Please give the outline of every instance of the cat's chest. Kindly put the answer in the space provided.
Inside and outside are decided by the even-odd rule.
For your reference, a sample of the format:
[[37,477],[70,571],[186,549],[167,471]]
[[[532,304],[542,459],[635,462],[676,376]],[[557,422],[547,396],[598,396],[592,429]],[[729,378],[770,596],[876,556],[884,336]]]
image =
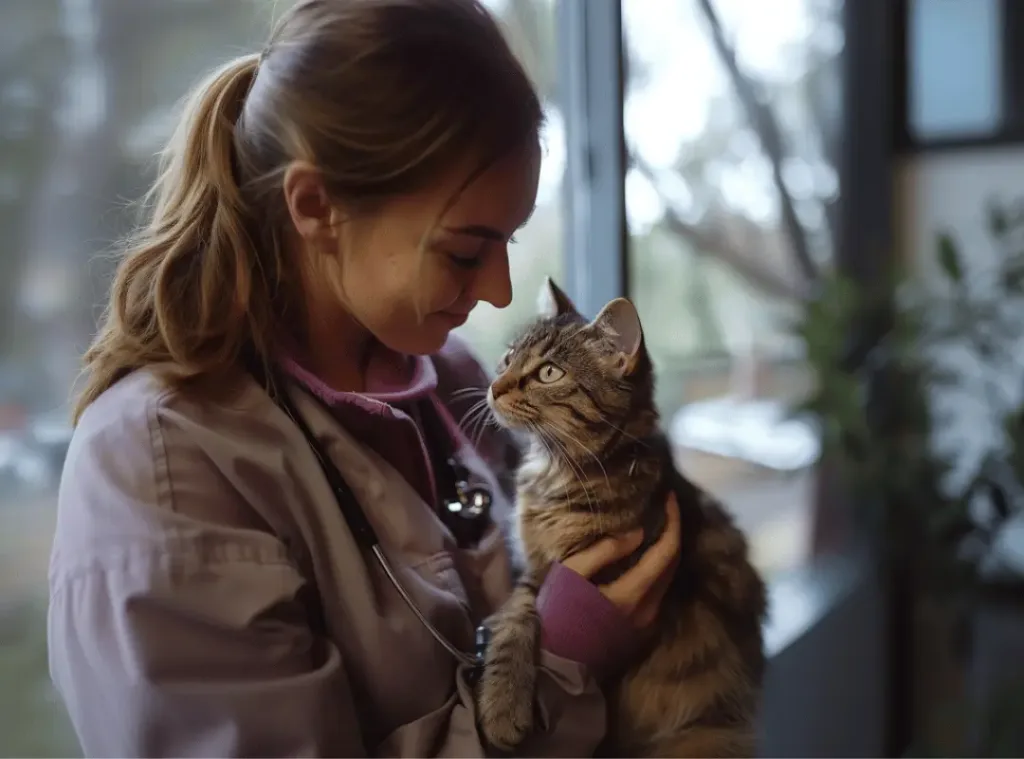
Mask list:
[[517,473],[517,487],[521,495],[542,506],[545,502],[555,502],[565,497],[570,486],[579,484],[572,471],[554,464],[546,454],[531,449],[525,457]]
[[562,508],[539,504],[527,501],[520,512],[518,530],[522,554],[531,569],[542,569],[554,562],[562,560],[596,541],[601,535],[597,520],[590,518],[584,519],[576,518]]
[[620,513],[610,513],[602,509],[607,505],[599,503],[588,504],[560,499],[546,500],[535,498],[535,491],[520,491],[518,507],[518,531],[522,552],[529,567],[539,568],[556,561],[560,561],[610,534],[622,532],[634,526],[635,518]]
[[517,507],[519,542],[528,564],[535,568],[554,561],[558,561],[610,534],[620,534],[643,524],[661,480],[662,464],[655,456],[638,459],[623,459],[621,467],[603,467],[599,477],[582,477],[583,466],[564,466],[548,457],[543,450],[532,449],[523,459],[517,476]]

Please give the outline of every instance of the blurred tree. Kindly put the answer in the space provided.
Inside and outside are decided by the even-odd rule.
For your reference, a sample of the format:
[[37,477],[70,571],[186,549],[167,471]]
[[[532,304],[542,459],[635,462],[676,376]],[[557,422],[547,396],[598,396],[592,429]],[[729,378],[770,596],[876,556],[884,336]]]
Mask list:
[[[19,332],[20,321],[17,317],[21,299],[20,287],[27,259],[29,233],[23,222],[30,209],[43,175],[42,168],[51,149],[56,127],[56,106],[68,63],[65,40],[54,32],[60,12],[59,0],[7,0],[2,8],[3,21],[0,25],[0,125],[0,371],[6,371],[18,356],[25,356],[28,343]],[[26,391],[5,386],[4,392],[21,394]],[[11,401],[27,402],[26,398],[9,397]]]
[[[138,218],[128,205],[142,196],[155,176],[155,157],[170,136],[187,91],[214,66],[236,55],[260,49],[269,33],[270,16],[275,7],[285,4],[279,0],[196,0],[187,3],[158,0],[102,0],[109,6],[111,38],[105,44],[110,70],[110,140],[115,150],[109,154],[104,186],[99,195],[107,204],[108,213],[103,215],[93,251],[109,250]],[[81,259],[90,268],[89,287],[78,301],[91,312],[83,315],[82,324],[92,328],[99,304],[103,302],[113,266],[111,257]],[[121,208],[110,208],[110,202],[121,202]]]
[[485,0],[485,4],[492,7],[503,27],[510,45],[529,74],[542,99],[550,103],[557,103],[558,74],[557,65],[558,50],[554,0],[507,0],[501,3]]
[[[64,67],[47,105],[52,125],[48,132],[49,143],[27,173],[33,181],[20,192],[21,216],[11,226],[19,231],[23,263],[11,281],[21,292],[22,312],[11,319],[28,344],[52,344],[52,352],[32,351],[39,372],[34,405],[49,404],[63,396],[77,369],[77,358],[92,333],[105,296],[114,261],[108,254],[136,219],[124,207],[142,194],[153,177],[154,157],[168,137],[185,91],[216,63],[232,55],[259,47],[269,32],[269,17],[275,3],[244,0],[198,0],[186,3],[157,0],[66,0],[54,4],[49,30],[64,46]],[[12,266],[19,256],[2,256],[5,265]]]
[[[674,303],[678,319],[666,320],[678,332],[679,324],[696,320],[700,323],[693,341],[676,341],[673,354],[728,353],[728,332],[745,329],[741,323],[754,313],[748,308],[725,316],[732,325],[706,323],[723,319],[723,309],[710,309],[696,299],[723,301],[754,298],[770,311],[787,310],[805,299],[832,262],[832,237],[838,192],[835,177],[836,144],[839,137],[839,115],[841,34],[837,16],[841,0],[800,0],[799,7],[805,34],[791,35],[789,28],[774,52],[780,65],[768,67],[754,65],[733,28],[749,0],[719,1],[731,13],[721,17],[715,0],[675,0],[685,21],[701,31],[696,37],[714,53],[712,59],[724,74],[725,86],[711,95],[703,128],[692,137],[680,139],[674,162],[654,164],[646,157],[645,132],[628,133],[631,167],[661,199],[665,210],[649,230],[634,230],[633,277],[657,264],[641,260],[639,238],[667,232],[678,254],[697,258],[704,269],[722,274]],[[645,50],[645,37],[627,26],[625,37],[629,59],[626,101],[643,94],[674,63]],[[775,199],[773,213],[743,199],[749,190]],[[640,297],[647,300],[669,285],[655,282]],[[771,319],[759,318],[758,331],[772,332]],[[742,193],[727,177],[743,173]],[[665,102],[666,117],[672,104]],[[766,47],[774,41],[761,38]]]
[[[0,215],[0,402],[40,411],[58,407],[65,398],[82,349],[94,329],[99,304],[104,302],[112,262],[102,256],[135,220],[125,205],[143,192],[152,178],[155,154],[164,146],[187,88],[220,59],[263,45],[272,11],[287,4],[287,0],[4,0],[0,5]],[[70,756],[78,753],[62,705],[54,696],[46,668],[45,581],[17,563],[21,584],[0,589],[0,756]],[[11,541],[35,541],[46,547],[51,523],[23,518],[23,512],[51,515],[56,495],[51,491],[23,511],[20,493],[5,480],[0,486],[0,558],[11,559]]]

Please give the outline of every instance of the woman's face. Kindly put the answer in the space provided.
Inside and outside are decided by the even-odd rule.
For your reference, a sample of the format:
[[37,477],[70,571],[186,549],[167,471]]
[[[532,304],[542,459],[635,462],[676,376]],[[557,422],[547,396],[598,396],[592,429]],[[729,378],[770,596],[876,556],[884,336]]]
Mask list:
[[501,309],[509,304],[512,296],[508,255],[514,232],[526,223],[535,204],[540,166],[540,148],[533,146],[500,159],[459,192],[469,171],[458,171],[424,191],[393,199],[371,213],[326,226],[333,231],[325,237],[321,226],[315,235],[305,234],[286,184],[293,221],[304,238],[315,241],[315,250],[307,246],[306,255],[326,257],[330,293],[310,293],[310,320],[321,324],[338,323],[355,321],[387,347],[406,354],[431,354],[443,345],[450,331],[464,323],[479,300]]

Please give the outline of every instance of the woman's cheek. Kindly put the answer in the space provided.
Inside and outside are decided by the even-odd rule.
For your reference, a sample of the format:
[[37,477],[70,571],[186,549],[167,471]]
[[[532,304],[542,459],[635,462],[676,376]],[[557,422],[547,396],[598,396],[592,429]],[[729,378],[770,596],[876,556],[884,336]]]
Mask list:
[[460,299],[471,283],[473,272],[461,272],[451,271],[456,267],[450,266],[447,271],[443,270],[434,273],[432,277],[426,281],[426,287],[424,291],[430,293],[429,302],[431,311],[444,311],[459,303]]

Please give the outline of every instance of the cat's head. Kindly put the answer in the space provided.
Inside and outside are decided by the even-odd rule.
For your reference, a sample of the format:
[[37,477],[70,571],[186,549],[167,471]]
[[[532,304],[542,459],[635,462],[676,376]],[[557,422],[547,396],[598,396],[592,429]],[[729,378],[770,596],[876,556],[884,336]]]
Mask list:
[[609,302],[592,321],[580,314],[566,294],[549,278],[542,289],[540,301],[541,317],[515,340],[498,365],[498,374],[488,391],[488,402],[499,422],[507,426],[557,438],[562,444],[591,448],[593,442],[629,422],[628,416],[633,413],[652,414],[653,374],[645,346],[639,316],[633,304],[625,298],[617,298]]

